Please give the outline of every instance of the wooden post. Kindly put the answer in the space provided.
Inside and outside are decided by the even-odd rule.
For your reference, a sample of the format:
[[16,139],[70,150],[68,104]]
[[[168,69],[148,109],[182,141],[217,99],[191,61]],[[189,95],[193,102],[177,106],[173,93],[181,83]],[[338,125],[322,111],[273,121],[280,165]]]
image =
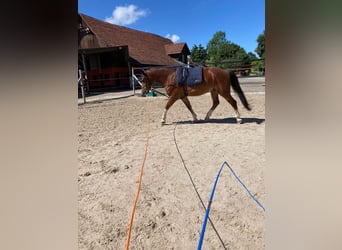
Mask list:
[[86,99],[84,89],[84,84],[83,73],[81,69],[79,69],[79,76],[78,83],[80,83],[82,96],[83,100],[83,104],[87,103],[86,102]]
[[134,67],[132,67],[132,70],[131,75],[132,75],[131,79],[133,86],[133,95],[135,95],[135,80],[133,76],[134,76]]
[[87,69],[86,65],[85,56],[83,52],[82,55],[82,61],[83,65],[84,77],[85,81],[86,79],[87,87],[87,88],[89,92],[89,86],[87,76]]

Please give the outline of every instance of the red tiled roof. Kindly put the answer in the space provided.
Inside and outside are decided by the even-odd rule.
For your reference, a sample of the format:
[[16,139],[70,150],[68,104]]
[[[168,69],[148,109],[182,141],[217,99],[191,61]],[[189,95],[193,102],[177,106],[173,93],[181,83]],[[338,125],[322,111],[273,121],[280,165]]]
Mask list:
[[190,54],[190,52],[186,44],[187,43],[179,43],[177,44],[166,44],[165,47],[166,51],[168,55],[177,54],[183,53],[182,52],[185,47],[185,49],[187,54]]
[[173,45],[172,41],[166,38],[150,33],[140,31],[108,23],[88,16],[83,14],[79,14],[83,22],[91,31],[95,35],[100,47],[110,47],[128,45],[129,57],[136,61],[137,61],[141,64],[160,65],[174,65],[175,61],[167,55],[165,45],[171,44]]

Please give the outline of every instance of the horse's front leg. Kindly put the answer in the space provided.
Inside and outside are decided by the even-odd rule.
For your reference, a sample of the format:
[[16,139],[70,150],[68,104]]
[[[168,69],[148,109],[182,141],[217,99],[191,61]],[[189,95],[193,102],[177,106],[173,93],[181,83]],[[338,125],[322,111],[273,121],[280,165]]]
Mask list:
[[166,115],[169,109],[175,102],[178,98],[176,98],[172,96],[170,96],[166,104],[162,115],[161,124],[164,125],[166,121]]
[[166,120],[166,115],[168,110],[167,110],[165,107],[163,112],[161,121],[162,125],[165,124]]
[[188,96],[184,97],[181,99],[191,113],[193,117],[193,120],[194,122],[198,120],[197,117],[196,113],[194,112],[190,103],[187,97]]

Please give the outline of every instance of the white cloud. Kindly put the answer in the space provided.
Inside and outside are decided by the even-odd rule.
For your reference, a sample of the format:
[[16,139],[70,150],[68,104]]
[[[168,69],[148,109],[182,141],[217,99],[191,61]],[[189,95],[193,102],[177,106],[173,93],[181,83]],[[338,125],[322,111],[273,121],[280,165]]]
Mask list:
[[132,5],[124,6],[118,6],[113,10],[112,15],[113,16],[105,18],[105,21],[113,24],[122,25],[128,25],[133,23],[137,21],[139,18],[147,16],[148,12],[147,10],[137,9],[139,8],[135,5],[131,4]]
[[166,37],[167,38],[173,41],[174,43],[178,41],[180,38],[178,35],[174,34],[173,35],[167,34]]

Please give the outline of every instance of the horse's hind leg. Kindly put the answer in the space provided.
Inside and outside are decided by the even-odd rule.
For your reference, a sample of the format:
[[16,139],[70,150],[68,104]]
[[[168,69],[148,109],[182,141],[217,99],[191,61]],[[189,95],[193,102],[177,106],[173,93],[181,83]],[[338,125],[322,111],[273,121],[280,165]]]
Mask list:
[[197,117],[196,113],[194,112],[190,103],[187,97],[184,97],[181,99],[191,113],[193,117],[193,121],[197,121],[198,120]]
[[206,118],[205,116],[205,120],[209,120],[209,119],[213,112],[219,104],[219,100],[218,93],[216,89],[214,89],[210,91],[213,103],[212,106],[207,113]]
[[226,96],[222,96],[228,101],[226,102],[229,102],[234,109],[235,110],[237,123],[242,123],[242,119],[240,117],[240,113],[239,113],[236,100],[230,95]]

